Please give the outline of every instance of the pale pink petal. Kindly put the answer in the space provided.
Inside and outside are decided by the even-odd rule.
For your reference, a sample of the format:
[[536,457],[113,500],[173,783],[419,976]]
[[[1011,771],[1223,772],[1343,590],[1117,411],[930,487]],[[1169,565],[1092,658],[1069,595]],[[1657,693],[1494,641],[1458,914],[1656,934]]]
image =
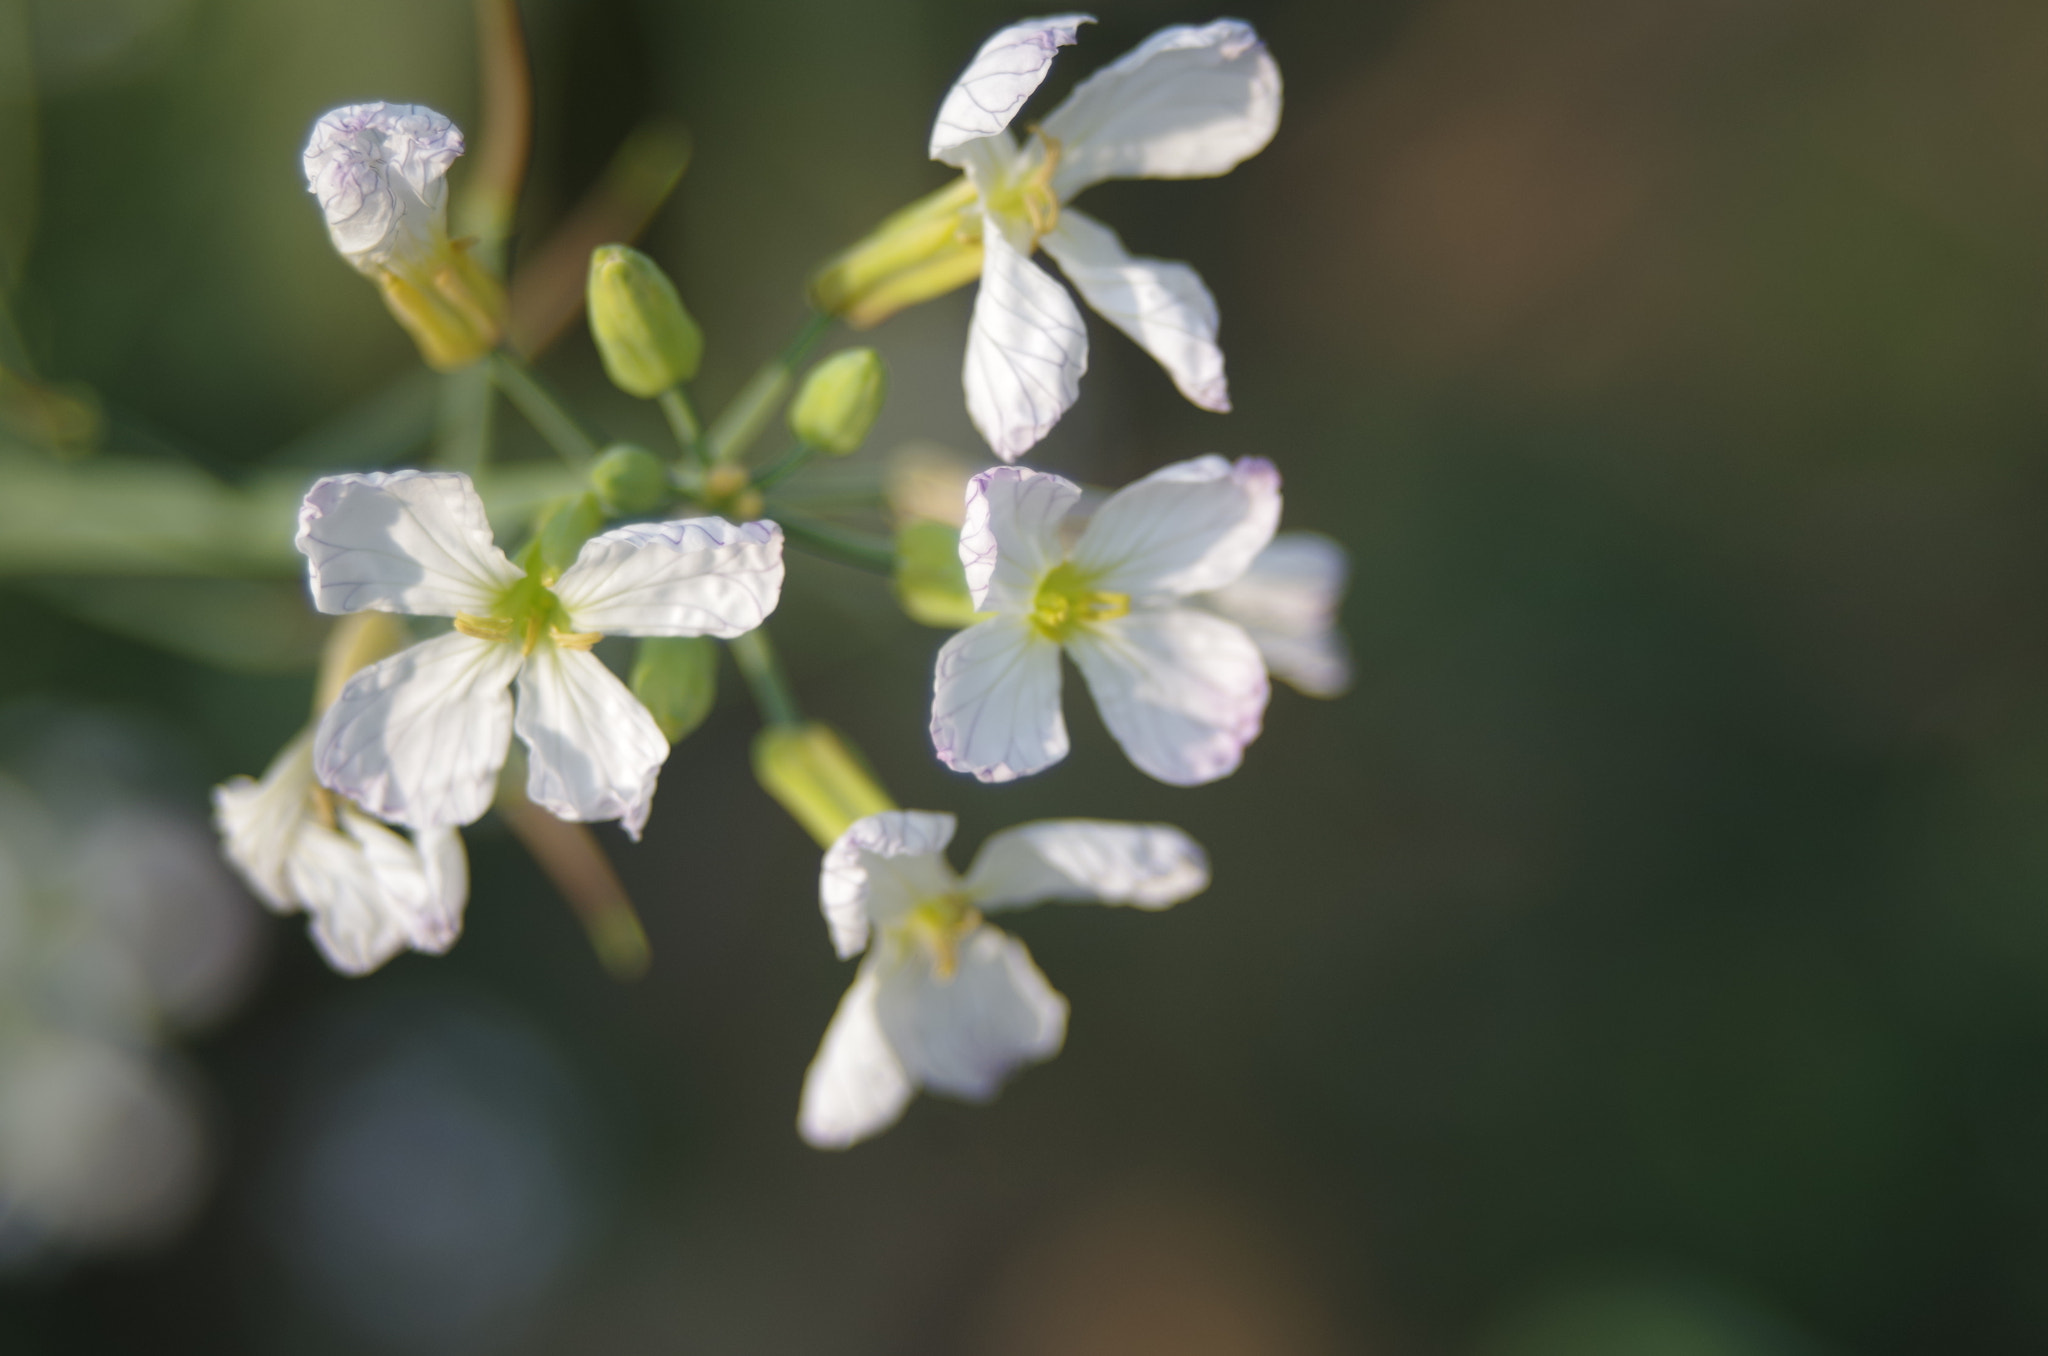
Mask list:
[[295,545],[308,559],[312,602],[322,612],[336,614],[368,610],[427,615],[487,614],[521,573],[495,544],[483,505],[466,474],[442,472],[402,471],[330,476],[315,482],[303,500]]
[[784,573],[782,532],[774,522],[730,523],[718,516],[676,521],[625,525],[590,539],[553,588],[575,630],[627,636],[710,636],[729,639],[759,626],[778,604]]
[[983,782],[1005,782],[1043,770],[1065,758],[1069,745],[1060,703],[1059,646],[1038,634],[1027,620],[1004,616],[975,624],[951,638],[941,650],[936,664],[931,732],[937,757],[950,769],[971,773]]
[[1026,824],[994,834],[983,845],[966,877],[966,890],[973,905],[986,912],[1052,901],[1127,904],[1149,909],[1164,908],[1197,894],[1209,884],[1208,862],[1202,848],[1180,830],[1171,826],[1086,820],[1058,820]]
[[1281,510],[1280,478],[1270,461],[1242,457],[1235,464],[1213,455],[1166,466],[1110,496],[1076,541],[1071,560],[1096,589],[1127,594],[1135,600],[1162,599],[1217,589],[1237,579],[1272,538]]
[[985,926],[976,929],[958,948],[953,973],[941,976],[923,948],[906,951],[895,964],[878,965],[880,984],[875,1006],[881,1029],[912,1084],[966,1101],[986,1101],[1021,1066],[1056,1055],[1063,1041],[1068,1010],[1066,1000],[1051,987],[1021,942],[996,928]]
[[805,1076],[798,1120],[799,1131],[806,1143],[821,1149],[844,1149],[889,1127],[901,1116],[915,1090],[883,1032],[875,1010],[879,983],[874,962],[864,964],[836,1010],[819,1049]]
[[1002,29],[984,43],[950,89],[935,119],[928,152],[932,159],[949,160],[948,153],[970,141],[1003,132],[1044,79],[1060,47],[1075,43],[1079,25],[1094,22],[1093,17],[1081,13],[1026,20]]
[[1218,317],[1216,304],[1196,271],[1186,264],[1129,255],[1112,229],[1070,208],[1041,242],[1089,306],[1135,341],[1164,368],[1184,396],[1199,407],[1221,413],[1230,409],[1223,354],[1217,343]]
[[826,852],[821,869],[819,901],[838,955],[846,960],[866,948],[871,925],[887,926],[920,903],[958,890],[959,882],[942,855],[957,825],[951,814],[915,811],[891,811],[865,817],[852,824]]
[[1087,337],[1083,321],[1067,290],[1021,253],[991,219],[985,231],[983,271],[973,310],[963,369],[963,382],[970,419],[1000,459],[1013,462],[1042,439],[1078,397],[1079,382],[1087,367]]
[[1245,748],[1259,733],[1269,691],[1266,670],[1257,649],[1240,627],[1192,607],[1139,610],[1123,618],[1086,627],[1069,640],[1067,647],[1088,684],[1109,731],[1139,770],[1172,785],[1199,785],[1235,772]]
[[1061,523],[1081,497],[1081,489],[1063,478],[1022,468],[1000,467],[978,474],[969,481],[959,551],[972,601],[977,611],[1029,613],[1042,577],[1062,560]]
[[1271,673],[1309,696],[1327,698],[1343,695],[1352,682],[1349,648],[1337,625],[1337,611],[1348,581],[1349,559],[1342,545],[1316,533],[1290,532],[1278,534],[1241,578],[1219,590],[1201,595],[1194,601],[1243,627],[1259,648]]
[[519,675],[516,731],[529,750],[528,798],[558,818],[582,823],[618,819],[636,841],[649,813],[658,775],[671,747],[653,718],[629,689],[592,653],[545,643],[536,649]]

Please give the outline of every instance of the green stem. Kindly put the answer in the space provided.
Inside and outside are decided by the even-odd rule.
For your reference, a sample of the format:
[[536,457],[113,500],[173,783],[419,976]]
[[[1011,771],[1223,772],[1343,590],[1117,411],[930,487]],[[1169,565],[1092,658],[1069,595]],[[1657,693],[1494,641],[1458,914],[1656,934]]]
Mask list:
[[598,448],[576,419],[525,364],[503,349],[493,352],[490,361],[493,380],[525,418],[573,469],[582,469],[597,457]]
[[845,564],[885,575],[894,575],[895,551],[892,543],[871,534],[841,527],[792,512],[778,505],[765,510],[782,528],[788,540],[806,551]]
[[656,398],[666,418],[685,461],[700,462],[704,459],[700,442],[702,434],[701,425],[685,394],[679,386],[668,389]]
[[815,450],[810,444],[798,441],[776,461],[756,474],[751,482],[754,489],[765,491],[796,472],[810,459]]
[[712,463],[737,459],[761,432],[788,390],[795,370],[834,323],[832,316],[814,312],[777,357],[768,361],[754,374],[712,425],[704,441]]
[[800,724],[802,717],[786,675],[763,625],[728,641],[728,648],[750,689],[765,723],[772,725]]

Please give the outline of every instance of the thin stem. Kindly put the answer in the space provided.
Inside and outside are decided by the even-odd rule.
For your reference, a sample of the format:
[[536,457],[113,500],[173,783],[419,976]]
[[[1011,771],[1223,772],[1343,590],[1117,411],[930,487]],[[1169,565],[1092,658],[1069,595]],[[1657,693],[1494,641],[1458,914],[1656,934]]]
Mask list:
[[616,980],[631,981],[644,975],[651,960],[650,946],[637,912],[596,837],[585,824],[563,822],[530,801],[516,785],[501,782],[498,804],[502,816],[545,872],[581,922],[601,963]]
[[821,312],[813,312],[782,352],[781,361],[784,366],[792,371],[803,362],[809,353],[830,329],[835,320],[834,316]]
[[576,419],[525,364],[502,348],[491,355],[491,371],[494,382],[526,419],[573,469],[583,470],[597,455],[598,448]]
[[789,511],[778,505],[767,510],[782,528],[788,540],[806,551],[847,565],[885,575],[893,575],[895,567],[895,551],[892,543],[875,535],[831,524]]
[[656,401],[666,417],[679,449],[686,461],[703,462],[703,451],[700,444],[702,433],[700,423],[685,393],[679,385],[663,392]]
[[814,312],[778,356],[763,364],[715,420],[704,440],[711,462],[734,460],[746,450],[766,425],[790,387],[794,372],[834,323],[832,316]]
[[772,725],[791,725],[800,723],[802,718],[792,690],[764,625],[730,640],[728,648],[750,689],[765,723]]
[[764,492],[796,472],[809,460],[815,449],[810,445],[799,440],[776,461],[756,474],[752,481],[753,488]]

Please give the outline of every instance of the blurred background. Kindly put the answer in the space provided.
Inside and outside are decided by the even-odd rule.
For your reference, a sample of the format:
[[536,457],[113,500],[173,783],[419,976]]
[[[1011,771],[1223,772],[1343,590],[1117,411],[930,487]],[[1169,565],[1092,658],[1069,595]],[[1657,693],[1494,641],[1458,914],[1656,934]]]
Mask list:
[[[0,1069],[0,1123],[56,1159],[92,1134],[115,1146],[65,1199],[0,1221],[0,1349],[12,1353],[676,1352],[1030,1356],[1768,1356],[2048,1350],[2048,236],[2048,8],[2027,0],[1265,0],[1244,4],[1287,76],[1287,114],[1271,149],[1221,181],[1103,185],[1086,200],[1136,251],[1194,261],[1219,298],[1237,413],[1200,413],[1123,337],[1099,324],[1081,401],[1030,462],[1106,485],[1200,452],[1273,456],[1287,477],[1288,521],[1350,547],[1356,690],[1331,705],[1279,690],[1242,774],[1195,794],[1135,773],[1074,698],[1075,755],[1046,776],[987,791],[941,770],[924,735],[935,633],[901,617],[881,580],[798,559],[777,629],[807,703],[858,741],[902,804],[958,812],[962,854],[997,827],[1046,814],[1173,820],[1211,848],[1215,887],[1170,913],[1043,909],[1014,923],[1074,1010],[1066,1051],[981,1110],[922,1098],[893,1132],[843,1155],[806,1150],[792,1128],[800,1077],[846,981],[815,912],[816,849],[748,773],[753,712],[736,686],[669,763],[644,846],[604,830],[652,936],[652,973],[616,985],[517,843],[488,820],[469,836],[476,885],[459,947],[348,982],[224,880],[204,849],[207,787],[261,767],[304,720],[317,632],[288,573],[241,586],[232,643],[162,626],[158,594],[47,570],[0,540],[0,755],[61,893],[126,898],[62,865],[142,857],[195,950],[168,980],[106,905],[88,952],[133,981],[62,1029],[88,1053]],[[0,262],[33,364],[103,448],[247,479],[419,458],[383,428],[420,392],[412,347],[330,248],[297,166],[308,125],[329,106],[381,97],[479,119],[471,6],[462,0],[0,0]],[[689,129],[695,160],[642,242],[672,273],[710,337],[700,396],[715,405],[798,323],[809,267],[945,176],[922,155],[935,104],[976,44],[1018,12],[975,0],[527,0],[538,124],[514,258],[569,217],[632,129],[665,117]],[[894,384],[863,467],[913,439],[978,454],[958,388],[965,291],[878,329]],[[1215,17],[1159,0],[1113,1],[1060,62],[1034,110],[1160,25]],[[609,435],[657,437],[652,411],[610,391],[579,324],[541,366]],[[10,984],[49,983],[57,955],[0,934]],[[544,455],[508,413],[504,456]]]

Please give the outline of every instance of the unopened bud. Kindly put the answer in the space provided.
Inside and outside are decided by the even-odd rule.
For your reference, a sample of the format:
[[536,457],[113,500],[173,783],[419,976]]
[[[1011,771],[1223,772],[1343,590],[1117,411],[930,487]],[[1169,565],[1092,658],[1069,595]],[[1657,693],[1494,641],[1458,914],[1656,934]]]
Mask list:
[[718,650],[716,642],[704,637],[653,637],[640,639],[630,682],[631,688],[672,744],[681,740],[701,725],[711,711],[716,697]]
[[855,347],[834,354],[811,369],[790,408],[789,420],[792,430],[802,442],[821,451],[842,456],[858,450],[883,406],[887,383],[886,369],[880,355],[871,348]]
[[753,763],[758,782],[824,847],[829,847],[855,820],[896,808],[861,760],[828,725],[812,722],[794,725],[772,725],[759,732],[753,745]]
[[695,376],[703,352],[702,332],[684,307],[671,281],[651,258],[627,246],[614,244],[598,247],[591,256],[587,288],[587,310],[592,333],[610,380],[629,394],[648,400]]
[[536,520],[533,539],[527,550],[533,559],[521,561],[530,571],[538,564],[544,583],[550,584],[575,561],[583,545],[604,523],[604,513],[594,493],[587,492],[553,501],[543,508]]
[[916,521],[907,524],[897,533],[894,587],[901,607],[913,620],[928,626],[961,630],[978,619],[958,553],[959,529],[941,522]]
[[655,454],[635,444],[617,443],[608,448],[591,467],[590,478],[593,489],[605,506],[618,513],[627,514],[649,512],[666,504],[670,496],[669,469]]

